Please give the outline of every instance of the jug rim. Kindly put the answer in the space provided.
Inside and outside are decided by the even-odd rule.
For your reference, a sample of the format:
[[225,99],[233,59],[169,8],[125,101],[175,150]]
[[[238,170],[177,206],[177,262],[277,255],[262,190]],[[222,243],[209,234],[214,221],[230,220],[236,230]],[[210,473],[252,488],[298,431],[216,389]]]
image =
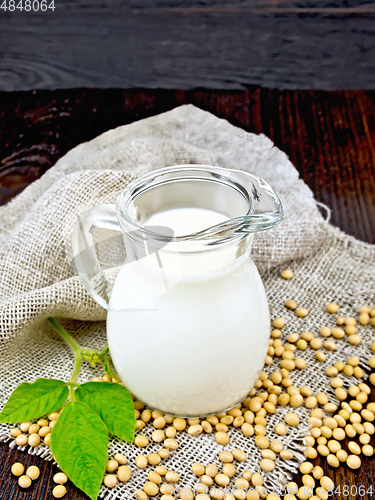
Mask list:
[[[210,245],[238,240],[249,234],[271,228],[278,224],[283,219],[283,207],[280,199],[271,186],[263,179],[255,174],[242,170],[202,164],[184,164],[175,165],[153,170],[131,181],[121,192],[117,200],[116,207],[119,224],[127,234],[130,230],[135,239],[169,242],[197,241],[208,240],[204,242]],[[178,236],[156,232],[151,230],[134,220],[129,212],[130,203],[140,195],[149,190],[168,183],[185,181],[188,180],[198,180],[220,184],[233,189],[247,202],[247,212],[237,217],[228,217],[226,221],[193,233]],[[261,215],[256,213],[256,202],[260,201],[261,193],[266,190],[276,204],[273,211]]]

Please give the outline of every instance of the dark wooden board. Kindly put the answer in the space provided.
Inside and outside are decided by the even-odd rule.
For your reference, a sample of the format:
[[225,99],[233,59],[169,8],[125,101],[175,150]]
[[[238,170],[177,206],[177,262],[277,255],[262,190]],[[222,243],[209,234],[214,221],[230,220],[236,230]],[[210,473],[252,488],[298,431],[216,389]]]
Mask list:
[[[193,103],[249,131],[266,134],[283,150],[288,154],[303,178],[313,191],[317,199],[327,204],[332,210],[332,222],[357,237],[375,244],[375,91],[342,92],[280,91],[251,87],[247,90],[234,92],[199,90],[184,91],[140,90],[93,90],[83,89],[18,93],[0,93],[0,202],[6,202],[40,176],[68,150],[83,141],[89,140],[105,130],[165,111],[183,103]],[[56,466],[2,444],[0,448],[0,500],[48,500],[52,498],[53,475],[57,470]],[[315,462],[319,463],[340,488],[332,497],[338,500],[374,500],[374,495],[367,494],[368,488],[374,487],[375,471],[375,457],[364,460],[360,471],[351,471],[345,465],[335,470],[318,458]],[[41,477],[28,491],[21,490],[10,471],[11,465],[18,460],[26,465],[37,464],[41,469]],[[66,500],[82,500],[88,499],[69,483]],[[354,494],[362,484],[366,494]],[[343,489],[345,484],[353,494],[346,495]],[[374,389],[370,400],[375,401]]]
[[375,2],[364,3],[359,0],[302,2],[277,0],[236,1],[214,0],[177,0],[171,3],[164,0],[142,2],[113,0],[109,2],[82,0],[56,1],[56,10],[52,12],[0,12],[0,90],[12,91],[19,90],[85,87],[111,87],[180,88],[189,89],[199,87],[229,89],[243,89],[248,83],[272,88],[353,89],[375,89]]

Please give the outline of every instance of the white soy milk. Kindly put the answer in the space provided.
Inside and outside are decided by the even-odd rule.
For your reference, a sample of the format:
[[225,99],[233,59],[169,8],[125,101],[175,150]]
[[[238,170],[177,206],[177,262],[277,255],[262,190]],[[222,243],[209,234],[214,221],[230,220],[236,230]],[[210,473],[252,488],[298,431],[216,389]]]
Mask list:
[[228,220],[228,217],[223,214],[208,209],[192,208],[176,208],[160,212],[155,214],[148,219],[144,226],[164,226],[172,229],[175,236],[180,236],[192,234],[201,231]]
[[[269,317],[267,299],[258,271],[248,255],[228,261],[229,250],[218,250],[204,255],[181,256],[180,276],[177,272],[169,273],[168,260],[179,258],[169,254],[167,245],[160,251],[158,256],[154,253],[138,261],[129,262],[121,269],[112,292],[107,321],[107,331],[109,346],[115,367],[127,388],[149,407],[180,416],[197,416],[220,412],[233,406],[247,396],[263,366],[268,347],[269,331]],[[228,219],[225,215],[209,210],[193,208],[178,208],[155,214],[143,225],[171,227],[177,236],[191,234],[208,228]],[[160,260],[167,265],[160,268]]]

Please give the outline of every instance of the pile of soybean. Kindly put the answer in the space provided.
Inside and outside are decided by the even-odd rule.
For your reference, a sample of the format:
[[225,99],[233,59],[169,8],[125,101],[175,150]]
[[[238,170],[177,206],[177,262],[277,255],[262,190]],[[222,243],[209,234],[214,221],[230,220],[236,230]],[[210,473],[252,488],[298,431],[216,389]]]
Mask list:
[[[168,470],[168,457],[179,447],[178,434],[185,431],[192,436],[213,433],[218,444],[226,445],[231,441],[227,430],[232,426],[238,428],[247,437],[254,440],[261,451],[260,467],[264,472],[274,471],[276,457],[286,460],[293,459],[293,452],[285,448],[279,439],[270,440],[267,436],[267,415],[276,413],[278,406],[290,406],[291,410],[283,416],[285,423],[276,423],[274,430],[280,436],[285,436],[288,427],[299,425],[300,418],[293,410],[303,405],[311,411],[308,422],[310,430],[305,439],[306,446],[304,451],[307,461],[301,465],[302,483],[288,482],[284,500],[327,500],[334,485],[331,479],[323,475],[323,470],[309,462],[319,454],[325,458],[330,466],[337,467],[342,463],[353,469],[361,467],[361,456],[371,457],[375,452],[371,442],[374,436],[375,402],[368,401],[371,391],[370,386],[360,381],[365,375],[359,364],[367,361],[370,370],[375,370],[375,356],[363,361],[354,355],[327,368],[326,372],[339,404],[330,403],[325,391],[314,394],[309,387],[295,387],[292,379],[294,370],[303,370],[307,365],[302,353],[308,348],[314,349],[317,362],[326,362],[326,351],[334,351],[337,347],[336,340],[344,339],[355,348],[362,340],[356,329],[357,319],[353,317],[337,316],[335,329],[323,325],[317,337],[311,331],[288,335],[286,344],[281,340],[285,319],[274,318],[265,365],[271,365],[276,357],[280,359],[280,368],[269,375],[263,370],[246,399],[230,410],[205,419],[195,418],[177,418],[146,408],[141,401],[134,400],[137,434],[133,444],[141,450],[133,464],[129,464],[126,457],[119,453],[107,462],[106,471],[103,482],[106,487],[115,488],[118,483],[130,481],[133,467],[150,470],[142,489],[135,490],[134,495],[138,500],[159,496],[163,500],[169,500],[178,492],[180,499],[214,500],[256,500],[265,498],[269,500],[280,500],[279,496],[264,488],[262,474],[245,469],[240,476],[236,472],[236,463],[245,461],[247,457],[245,450],[237,449],[219,452],[220,469],[214,464],[192,463],[192,472],[196,475],[197,481],[193,488],[181,485],[178,471]],[[10,432],[20,447],[28,444],[32,447],[38,446],[42,439],[48,446],[54,425],[59,417],[59,412],[55,412],[47,417],[36,422],[24,422]],[[375,327],[375,308],[365,305],[358,310],[358,322],[363,326]],[[150,439],[161,446],[157,453],[147,453],[149,438],[141,433],[147,422],[155,427]],[[304,318],[309,314],[308,308],[298,306],[292,298],[285,301],[285,308],[296,312],[297,317]],[[358,379],[358,384],[353,384],[346,391],[341,374]],[[335,314],[339,312],[339,304],[331,303],[326,306],[328,313]],[[286,268],[280,275],[287,280],[293,279],[293,272]],[[20,476],[20,486],[25,487],[31,486],[25,478],[28,474]],[[99,381],[114,381],[107,375],[93,379]],[[375,386],[375,373],[371,373],[369,383]],[[371,342],[371,350],[375,353],[375,342]]]

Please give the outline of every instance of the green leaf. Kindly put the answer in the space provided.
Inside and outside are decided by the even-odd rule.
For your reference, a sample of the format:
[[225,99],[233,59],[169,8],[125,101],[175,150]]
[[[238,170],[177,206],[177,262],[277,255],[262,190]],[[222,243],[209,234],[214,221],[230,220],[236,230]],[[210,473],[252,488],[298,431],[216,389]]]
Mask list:
[[53,429],[51,436],[51,450],[59,466],[75,484],[79,488],[85,492],[92,500],[96,500],[104,474],[107,457],[108,431],[105,425],[97,413],[81,402],[73,401],[66,405]]
[[65,382],[53,379],[45,379],[41,378],[32,383],[23,383],[19,385],[11,395],[0,414],[0,422],[20,422],[32,419],[60,409],[65,403],[68,397],[69,390]]
[[107,428],[110,433],[117,436],[126,441],[133,441],[135,426],[135,413],[132,398],[127,389],[121,385],[115,383],[103,382],[89,382],[79,386],[75,392],[75,396],[76,400],[85,403],[101,417]]

